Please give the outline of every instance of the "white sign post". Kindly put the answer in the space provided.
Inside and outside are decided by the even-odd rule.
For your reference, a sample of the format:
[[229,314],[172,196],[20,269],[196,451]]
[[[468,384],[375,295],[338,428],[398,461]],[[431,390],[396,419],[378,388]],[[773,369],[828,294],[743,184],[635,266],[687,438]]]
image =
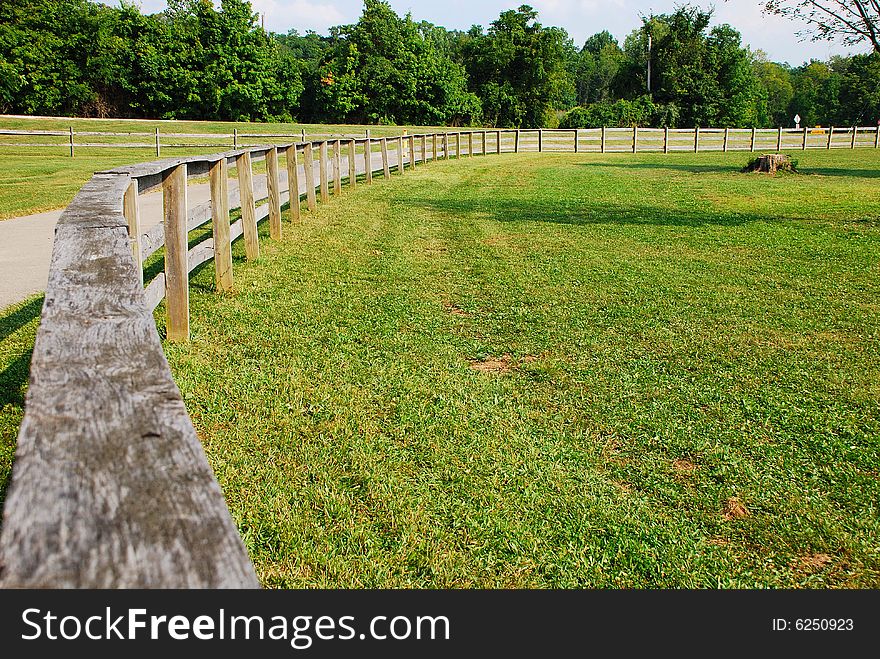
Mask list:
[[795,126],[798,130],[800,127],[801,118],[799,114],[796,114],[794,118]]

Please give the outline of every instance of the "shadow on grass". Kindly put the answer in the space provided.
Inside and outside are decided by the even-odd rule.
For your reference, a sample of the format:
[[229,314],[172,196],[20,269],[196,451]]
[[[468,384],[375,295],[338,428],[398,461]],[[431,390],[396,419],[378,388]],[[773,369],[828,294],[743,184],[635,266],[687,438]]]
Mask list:
[[[24,389],[29,377],[30,365],[33,352],[33,342],[29,340],[21,341],[10,340],[8,346],[2,345],[15,333],[39,319],[45,297],[40,296],[0,316],[0,347],[4,347],[0,373],[0,445],[0,449],[5,453],[8,445],[11,456],[18,430],[18,423],[24,407]],[[0,509],[3,505],[11,476],[11,470],[4,467],[0,471]]]
[[738,226],[754,222],[777,222],[786,218],[777,216],[721,212],[716,209],[688,211],[677,209],[666,209],[651,205],[614,205],[598,202],[594,204],[587,203],[575,208],[562,206],[534,199],[493,199],[469,200],[458,198],[440,199],[410,199],[405,202],[412,206],[415,212],[428,208],[436,212],[459,215],[476,214],[504,223],[515,222],[540,222],[573,225],[620,225],[696,227],[703,226]]
[[[689,164],[669,162],[641,162],[637,163],[617,162],[600,162],[578,163],[581,167],[635,170],[661,170],[687,172],[696,174],[705,173],[739,173],[749,159],[760,154],[756,152],[752,154],[745,153],[741,164],[733,163],[729,165],[697,164]],[[880,178],[880,170],[874,169],[868,169],[829,167],[820,167],[800,167],[798,173],[804,175],[815,175],[845,177],[870,178]],[[798,160],[798,151],[790,155],[793,160]]]

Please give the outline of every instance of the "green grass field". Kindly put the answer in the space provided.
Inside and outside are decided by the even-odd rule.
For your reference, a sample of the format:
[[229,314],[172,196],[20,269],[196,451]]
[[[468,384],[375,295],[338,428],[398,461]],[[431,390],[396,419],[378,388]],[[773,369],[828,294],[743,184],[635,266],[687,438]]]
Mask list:
[[[174,375],[265,587],[880,587],[880,196],[880,152],[860,150],[796,154],[802,174],[771,177],[738,173],[748,154],[654,155],[508,155],[436,163],[343,195],[286,230],[280,243],[264,237],[261,261],[245,263],[241,242],[235,243],[236,294],[216,295],[210,263],[196,272],[191,287],[193,338],[189,345],[165,345]],[[27,309],[3,326],[22,328],[4,335],[4,400],[0,470],[8,470],[24,385],[22,366],[36,324]]]
[[880,202],[875,191],[880,165],[876,151],[799,154],[802,174],[772,178],[737,173],[746,156],[507,156],[434,164],[402,179],[349,193],[287,230],[282,243],[266,242],[260,263],[236,262],[236,295],[214,295],[210,265],[194,278],[192,344],[165,346],[174,372],[264,585],[279,587],[880,587],[878,466],[880,462]]

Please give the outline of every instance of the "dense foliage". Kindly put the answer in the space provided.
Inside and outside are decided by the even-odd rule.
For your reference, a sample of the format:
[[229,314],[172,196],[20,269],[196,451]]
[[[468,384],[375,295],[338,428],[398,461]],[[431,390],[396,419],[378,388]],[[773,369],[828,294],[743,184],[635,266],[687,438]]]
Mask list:
[[247,0],[221,0],[219,8],[210,0],[169,0],[167,11],[147,16],[127,1],[114,8],[86,0],[4,0],[0,5],[0,113],[266,121],[295,119],[299,121],[447,125],[481,124],[514,127],[670,126],[788,126],[796,113],[807,125],[873,124],[880,116],[880,53],[813,61],[797,67],[776,63],[742,44],[740,33],[728,25],[711,26],[712,12],[685,5],[668,14],[650,16],[620,44],[607,30],[598,32],[579,48],[563,29],[541,25],[536,11],[527,5],[503,12],[491,25],[458,32],[397,15],[385,0],[366,0],[358,23],[332,28],[329,35],[265,32]]

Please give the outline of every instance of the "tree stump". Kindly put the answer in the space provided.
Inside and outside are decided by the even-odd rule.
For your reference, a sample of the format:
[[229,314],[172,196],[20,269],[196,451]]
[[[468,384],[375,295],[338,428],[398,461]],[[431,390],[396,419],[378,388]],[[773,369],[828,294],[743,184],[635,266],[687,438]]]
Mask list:
[[742,171],[745,172],[758,172],[774,174],[778,171],[796,171],[794,165],[788,155],[779,154],[765,154],[750,161]]

